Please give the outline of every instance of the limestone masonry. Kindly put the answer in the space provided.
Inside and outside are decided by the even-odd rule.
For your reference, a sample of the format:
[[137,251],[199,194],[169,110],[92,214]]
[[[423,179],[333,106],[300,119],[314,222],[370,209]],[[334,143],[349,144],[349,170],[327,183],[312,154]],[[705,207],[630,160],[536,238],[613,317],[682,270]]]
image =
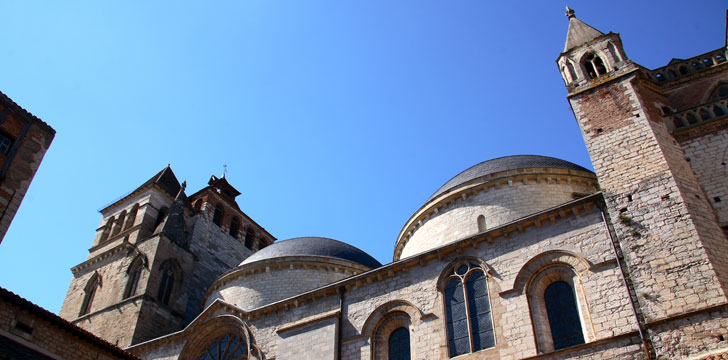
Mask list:
[[[86,261],[72,268],[73,277],[60,314],[79,335],[67,344],[105,359],[272,359],[728,359],[728,64],[726,47],[650,70],[629,60],[618,34],[600,32],[575,17],[569,8],[567,41],[556,61],[568,91],[568,99],[587,146],[595,172],[554,157],[519,155],[487,160],[461,172],[436,191],[405,223],[393,248],[393,262],[383,265],[364,252],[341,241],[314,236],[279,241],[240,209],[234,199],[240,194],[225,178],[211,177],[208,186],[190,195],[168,166],[131,193],[105,208]],[[44,343],[45,322],[62,323],[50,316],[22,310],[22,303],[10,295],[0,308],[0,339],[54,358],[73,358],[56,345]]]

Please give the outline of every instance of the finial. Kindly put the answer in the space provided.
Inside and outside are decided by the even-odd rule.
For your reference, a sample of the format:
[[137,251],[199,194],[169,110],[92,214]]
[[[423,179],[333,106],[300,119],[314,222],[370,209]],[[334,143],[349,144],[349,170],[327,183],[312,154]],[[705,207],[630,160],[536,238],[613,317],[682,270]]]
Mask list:
[[186,186],[187,186],[186,180],[182,182],[181,186],[181,190],[184,191],[186,190]]
[[223,166],[224,170],[223,171],[222,178],[225,178],[225,176],[227,172],[227,166],[225,163]]
[[566,16],[569,18],[575,17],[575,13],[573,9],[571,9],[567,4],[566,9]]

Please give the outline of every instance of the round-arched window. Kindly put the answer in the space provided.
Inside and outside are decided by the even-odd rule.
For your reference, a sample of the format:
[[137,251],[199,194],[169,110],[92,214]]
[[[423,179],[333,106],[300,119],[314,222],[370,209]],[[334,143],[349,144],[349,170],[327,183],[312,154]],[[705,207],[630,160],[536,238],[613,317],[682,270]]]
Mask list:
[[239,336],[229,334],[217,338],[210,342],[204,353],[198,358],[201,360],[248,360],[248,346],[244,339]]

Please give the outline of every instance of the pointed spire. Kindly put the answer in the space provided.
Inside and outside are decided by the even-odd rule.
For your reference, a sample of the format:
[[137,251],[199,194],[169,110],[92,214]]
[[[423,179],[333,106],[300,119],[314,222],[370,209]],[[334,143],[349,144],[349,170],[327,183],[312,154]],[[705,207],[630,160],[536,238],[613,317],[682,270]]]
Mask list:
[[576,18],[574,10],[567,6],[566,16],[569,18],[569,26],[564,51],[564,53],[574,48],[597,38],[604,35],[603,33],[590,26]]

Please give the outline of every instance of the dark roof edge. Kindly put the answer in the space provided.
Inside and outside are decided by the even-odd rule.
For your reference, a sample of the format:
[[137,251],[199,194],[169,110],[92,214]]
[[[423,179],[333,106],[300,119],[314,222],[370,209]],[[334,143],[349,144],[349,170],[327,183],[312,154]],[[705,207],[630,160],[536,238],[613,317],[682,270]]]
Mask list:
[[28,119],[29,120],[34,122],[44,128],[55,136],[56,131],[48,124],[19,105],[15,102],[7,95],[0,91],[0,102],[1,102],[13,111]]
[[123,359],[140,360],[140,359],[118,347],[77,326],[63,319],[59,316],[35,304],[4,288],[0,287],[0,299],[7,302],[47,321],[56,327],[69,332],[73,335],[86,340],[94,345],[99,347],[108,352]]

